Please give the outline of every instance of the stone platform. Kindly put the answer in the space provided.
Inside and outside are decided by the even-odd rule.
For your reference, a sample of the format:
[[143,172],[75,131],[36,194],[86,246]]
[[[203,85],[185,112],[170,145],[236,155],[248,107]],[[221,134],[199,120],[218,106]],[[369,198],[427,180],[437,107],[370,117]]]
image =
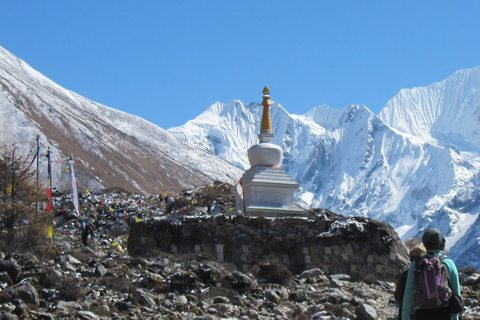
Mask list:
[[379,280],[396,281],[399,274],[409,266],[408,251],[394,230],[386,223],[362,217],[345,218],[337,215],[330,216],[326,214],[312,219],[298,217],[282,218],[248,217],[242,215],[230,216],[180,217],[176,219],[157,221],[142,221],[132,225],[128,242],[128,250],[130,255],[152,254],[158,251],[174,254],[196,254],[221,262],[233,263],[240,271],[247,272],[259,262],[272,261],[282,262],[294,275],[311,268],[320,268],[327,274],[348,274],[355,280],[361,280],[370,275]]

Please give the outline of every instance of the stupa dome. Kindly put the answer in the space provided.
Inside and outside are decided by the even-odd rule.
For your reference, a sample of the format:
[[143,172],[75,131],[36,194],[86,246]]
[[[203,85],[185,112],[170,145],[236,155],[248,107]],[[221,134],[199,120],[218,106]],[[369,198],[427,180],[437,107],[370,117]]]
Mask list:
[[260,143],[253,146],[248,150],[248,156],[251,167],[258,166],[280,166],[283,158],[283,150],[277,145],[270,143]]

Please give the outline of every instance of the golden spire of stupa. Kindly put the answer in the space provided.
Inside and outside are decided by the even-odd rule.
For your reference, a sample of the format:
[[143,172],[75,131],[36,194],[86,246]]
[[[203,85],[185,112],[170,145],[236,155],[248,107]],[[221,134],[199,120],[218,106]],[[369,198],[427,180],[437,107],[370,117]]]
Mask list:
[[262,103],[263,107],[263,111],[261,124],[260,133],[272,133],[272,129],[270,113],[269,107],[274,104],[270,101],[270,95],[269,97],[270,91],[267,85],[263,90],[263,99]]

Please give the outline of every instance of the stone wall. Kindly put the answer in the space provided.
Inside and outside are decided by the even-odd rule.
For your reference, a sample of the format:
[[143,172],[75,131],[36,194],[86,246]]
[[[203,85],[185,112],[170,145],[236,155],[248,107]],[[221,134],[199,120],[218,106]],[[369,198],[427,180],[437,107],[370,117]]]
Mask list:
[[283,263],[295,274],[311,268],[318,267],[328,274],[348,274],[355,280],[363,280],[368,274],[379,280],[397,281],[398,276],[409,264],[407,250],[394,230],[386,223],[362,217],[353,217],[347,218],[336,215],[324,214],[313,219],[301,218],[277,218],[234,216],[183,217],[157,221],[142,221],[132,225],[128,242],[129,255],[142,255],[161,251],[173,254],[202,254],[213,258],[220,262],[234,263],[240,271],[247,272],[260,261],[277,261]]

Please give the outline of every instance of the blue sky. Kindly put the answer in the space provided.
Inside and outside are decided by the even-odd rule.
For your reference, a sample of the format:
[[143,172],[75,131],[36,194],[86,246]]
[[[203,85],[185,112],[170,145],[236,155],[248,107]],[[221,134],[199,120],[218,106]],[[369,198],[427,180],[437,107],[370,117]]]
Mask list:
[[260,102],[264,85],[270,86],[272,100],[279,102],[291,114],[302,114],[323,103],[339,109],[351,104],[365,105],[376,114],[402,89],[429,85],[443,80],[457,70],[480,66],[480,0],[451,1],[435,0],[402,1],[384,0],[371,1],[365,0],[266,1],[260,0],[223,1],[195,0],[156,1],[30,0],[20,1],[0,0],[0,45],[60,85],[99,103],[142,117],[165,129],[181,125],[197,116],[217,101],[226,102],[238,99],[244,102]]

